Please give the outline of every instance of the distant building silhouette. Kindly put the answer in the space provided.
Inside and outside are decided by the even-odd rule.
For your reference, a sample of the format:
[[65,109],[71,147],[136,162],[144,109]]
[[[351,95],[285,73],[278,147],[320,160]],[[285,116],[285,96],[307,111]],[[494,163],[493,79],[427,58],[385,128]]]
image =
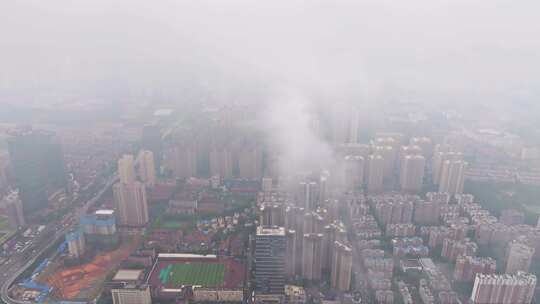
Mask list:
[[150,151],[153,153],[155,165],[156,173],[158,173],[160,169],[161,165],[161,161],[163,156],[163,149],[162,145],[161,132],[159,126],[154,124],[148,124],[143,127],[142,134],[142,149]]
[[5,209],[9,224],[12,229],[17,229],[25,225],[25,221],[22,202],[21,201],[18,194],[18,191],[13,191],[5,196],[2,201],[2,204]]
[[67,184],[62,147],[51,132],[32,130],[21,131],[13,137],[8,140],[8,149],[17,187],[19,188],[19,194],[22,201],[25,214],[29,214],[37,212],[48,206],[48,193],[52,193],[60,188],[65,188]]

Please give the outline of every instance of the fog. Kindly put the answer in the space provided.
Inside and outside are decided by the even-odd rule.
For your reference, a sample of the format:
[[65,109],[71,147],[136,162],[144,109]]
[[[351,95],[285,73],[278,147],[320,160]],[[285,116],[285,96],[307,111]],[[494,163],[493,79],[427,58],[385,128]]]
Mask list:
[[333,108],[337,105],[376,106],[386,99],[410,99],[430,105],[461,104],[468,106],[484,104],[513,106],[517,102],[530,105],[537,103],[540,78],[540,22],[538,18],[540,2],[533,0],[429,0],[393,1],[389,0],[327,1],[252,1],[240,0],[220,1],[198,0],[189,1],[95,0],[5,0],[0,2],[0,104],[29,104],[35,106],[99,98],[111,103],[160,97],[160,101],[223,104],[231,103],[260,102],[267,111],[263,119],[268,130],[278,130],[271,135],[293,163],[312,163],[304,155],[315,152],[318,160],[327,158],[327,147],[319,141],[309,125],[314,107],[320,104]]
[[121,96],[146,92],[154,92],[180,99],[188,91],[225,102],[238,98],[285,86],[334,99],[361,99],[365,102],[375,100],[389,89],[412,91],[428,96],[449,94],[463,98],[473,95],[477,102],[487,102],[482,96],[508,101],[510,95],[537,96],[540,68],[540,21],[536,20],[540,4],[535,0],[513,1],[447,0],[425,1],[390,1],[382,0],[342,1],[181,1],[104,0],[50,1],[25,0],[21,1],[1,1],[0,9],[0,88],[5,91],[50,95],[53,90],[56,94],[95,95],[112,92]]

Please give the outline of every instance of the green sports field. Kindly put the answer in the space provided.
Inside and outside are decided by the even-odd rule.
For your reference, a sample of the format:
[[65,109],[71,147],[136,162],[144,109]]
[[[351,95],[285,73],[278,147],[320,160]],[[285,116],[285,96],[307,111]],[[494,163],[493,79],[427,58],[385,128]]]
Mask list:
[[217,263],[206,263],[194,262],[192,263],[186,263],[170,265],[160,271],[160,279],[163,285],[172,285],[176,286],[185,285],[200,285],[206,287],[218,287],[223,285],[225,272],[225,265]]

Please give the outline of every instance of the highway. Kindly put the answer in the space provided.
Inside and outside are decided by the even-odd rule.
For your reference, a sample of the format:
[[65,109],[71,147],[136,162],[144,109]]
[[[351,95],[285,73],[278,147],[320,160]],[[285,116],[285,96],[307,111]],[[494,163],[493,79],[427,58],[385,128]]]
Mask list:
[[[34,241],[34,245],[22,252],[10,258],[4,265],[0,266],[0,282],[1,286],[0,293],[0,297],[3,302],[7,304],[28,304],[32,302],[18,300],[10,298],[9,292],[9,288],[26,269],[33,265],[42,254],[64,237],[66,233],[73,227],[78,224],[78,220],[82,215],[86,214],[90,207],[94,205],[119,178],[115,173],[107,182],[103,184],[101,190],[81,206],[73,210],[68,216],[73,219],[70,224],[65,226],[57,222],[48,224],[44,230]],[[53,235],[50,231],[55,231]],[[30,251],[30,255],[26,254]]]

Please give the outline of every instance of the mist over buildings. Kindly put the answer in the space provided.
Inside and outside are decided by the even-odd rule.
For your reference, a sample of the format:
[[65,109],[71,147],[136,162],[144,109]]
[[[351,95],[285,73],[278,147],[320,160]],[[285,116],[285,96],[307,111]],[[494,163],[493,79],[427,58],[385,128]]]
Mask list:
[[393,101],[410,101],[433,107],[443,104],[468,107],[477,112],[480,105],[500,105],[515,110],[514,103],[533,107],[538,95],[540,63],[540,23],[537,19],[540,3],[529,0],[515,2],[503,0],[489,1],[429,1],[417,0],[402,2],[373,0],[353,1],[285,1],[257,2],[238,0],[222,2],[205,0],[152,2],[139,0],[26,1],[1,1],[0,10],[0,103],[11,106],[3,108],[77,106],[96,100],[106,104],[120,104],[161,102],[191,105],[203,104],[260,103],[265,112],[259,117],[285,161],[282,166],[315,167],[323,167],[331,160],[329,148],[312,125],[320,122],[318,113],[341,116],[350,109],[374,120],[372,109]]
[[540,6],[536,1],[425,1],[417,0],[398,3],[391,1],[276,1],[265,3],[237,0],[224,2],[208,1],[162,1],[155,3],[144,1],[41,1],[2,1],[0,75],[0,89],[14,100],[19,92],[30,95],[53,91],[58,95],[73,94],[126,96],[155,91],[172,99],[180,99],[190,91],[193,97],[228,100],[254,97],[259,93],[265,95],[276,86],[286,86],[332,100],[347,99],[358,101],[362,97],[376,98],[392,89],[417,92],[432,99],[433,93],[443,93],[480,103],[497,95],[501,101],[508,101],[513,96],[535,96],[538,79],[540,42],[534,38],[540,30],[536,14]]

